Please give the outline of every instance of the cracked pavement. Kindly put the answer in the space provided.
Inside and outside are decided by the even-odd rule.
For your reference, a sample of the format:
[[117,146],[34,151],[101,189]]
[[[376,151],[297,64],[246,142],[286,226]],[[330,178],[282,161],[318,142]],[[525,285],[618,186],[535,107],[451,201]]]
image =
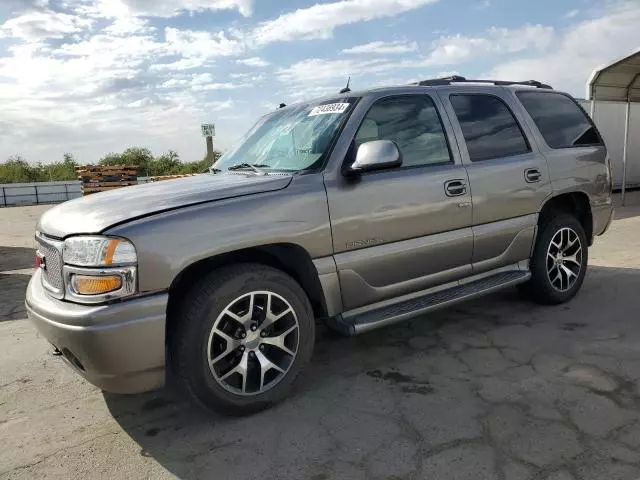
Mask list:
[[68,369],[24,318],[23,296],[33,260],[32,228],[43,207],[0,208],[0,475],[0,479],[45,478],[137,478],[293,479],[576,480],[638,480],[640,471],[640,207],[619,209],[611,230],[590,249],[590,269],[578,298],[560,307],[542,307],[522,300],[513,289],[355,338],[341,338],[321,327],[313,360],[287,401],[268,411],[247,418],[225,418],[196,409],[172,388],[143,395],[121,396],[103,393]]

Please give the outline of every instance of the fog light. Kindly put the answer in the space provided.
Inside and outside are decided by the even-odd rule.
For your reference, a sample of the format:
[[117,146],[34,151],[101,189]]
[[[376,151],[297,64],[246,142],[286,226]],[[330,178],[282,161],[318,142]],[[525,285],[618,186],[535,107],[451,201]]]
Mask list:
[[122,281],[121,277],[116,275],[106,276],[73,275],[72,280],[72,285],[75,292],[82,295],[95,295],[108,293],[120,289],[122,286]]

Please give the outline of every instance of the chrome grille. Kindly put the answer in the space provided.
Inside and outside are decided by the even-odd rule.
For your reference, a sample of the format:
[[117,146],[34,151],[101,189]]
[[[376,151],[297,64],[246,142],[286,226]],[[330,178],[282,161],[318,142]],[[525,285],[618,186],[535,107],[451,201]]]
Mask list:
[[62,271],[62,242],[58,242],[41,237],[37,237],[38,245],[38,250],[44,258],[45,264],[42,274],[43,286],[49,290],[55,296],[61,298],[64,294],[64,285]]

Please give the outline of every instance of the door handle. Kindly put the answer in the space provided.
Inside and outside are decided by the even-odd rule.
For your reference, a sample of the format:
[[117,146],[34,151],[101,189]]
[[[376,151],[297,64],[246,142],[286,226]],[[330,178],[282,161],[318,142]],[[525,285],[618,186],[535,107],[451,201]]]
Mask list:
[[542,176],[541,172],[537,169],[533,168],[529,169],[527,169],[524,173],[526,182],[529,183],[533,183],[538,182],[540,181]]
[[462,180],[451,180],[446,182],[445,182],[444,186],[446,195],[450,197],[465,195],[467,191],[466,183]]

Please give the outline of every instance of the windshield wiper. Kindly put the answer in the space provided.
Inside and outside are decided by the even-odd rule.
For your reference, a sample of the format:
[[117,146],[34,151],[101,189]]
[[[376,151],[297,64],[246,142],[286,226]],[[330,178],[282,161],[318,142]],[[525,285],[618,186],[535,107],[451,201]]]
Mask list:
[[256,173],[261,174],[266,174],[261,168],[268,168],[271,166],[264,164],[259,164],[239,163],[241,164],[234,165],[227,168],[227,170],[231,171],[244,170],[252,170]]

